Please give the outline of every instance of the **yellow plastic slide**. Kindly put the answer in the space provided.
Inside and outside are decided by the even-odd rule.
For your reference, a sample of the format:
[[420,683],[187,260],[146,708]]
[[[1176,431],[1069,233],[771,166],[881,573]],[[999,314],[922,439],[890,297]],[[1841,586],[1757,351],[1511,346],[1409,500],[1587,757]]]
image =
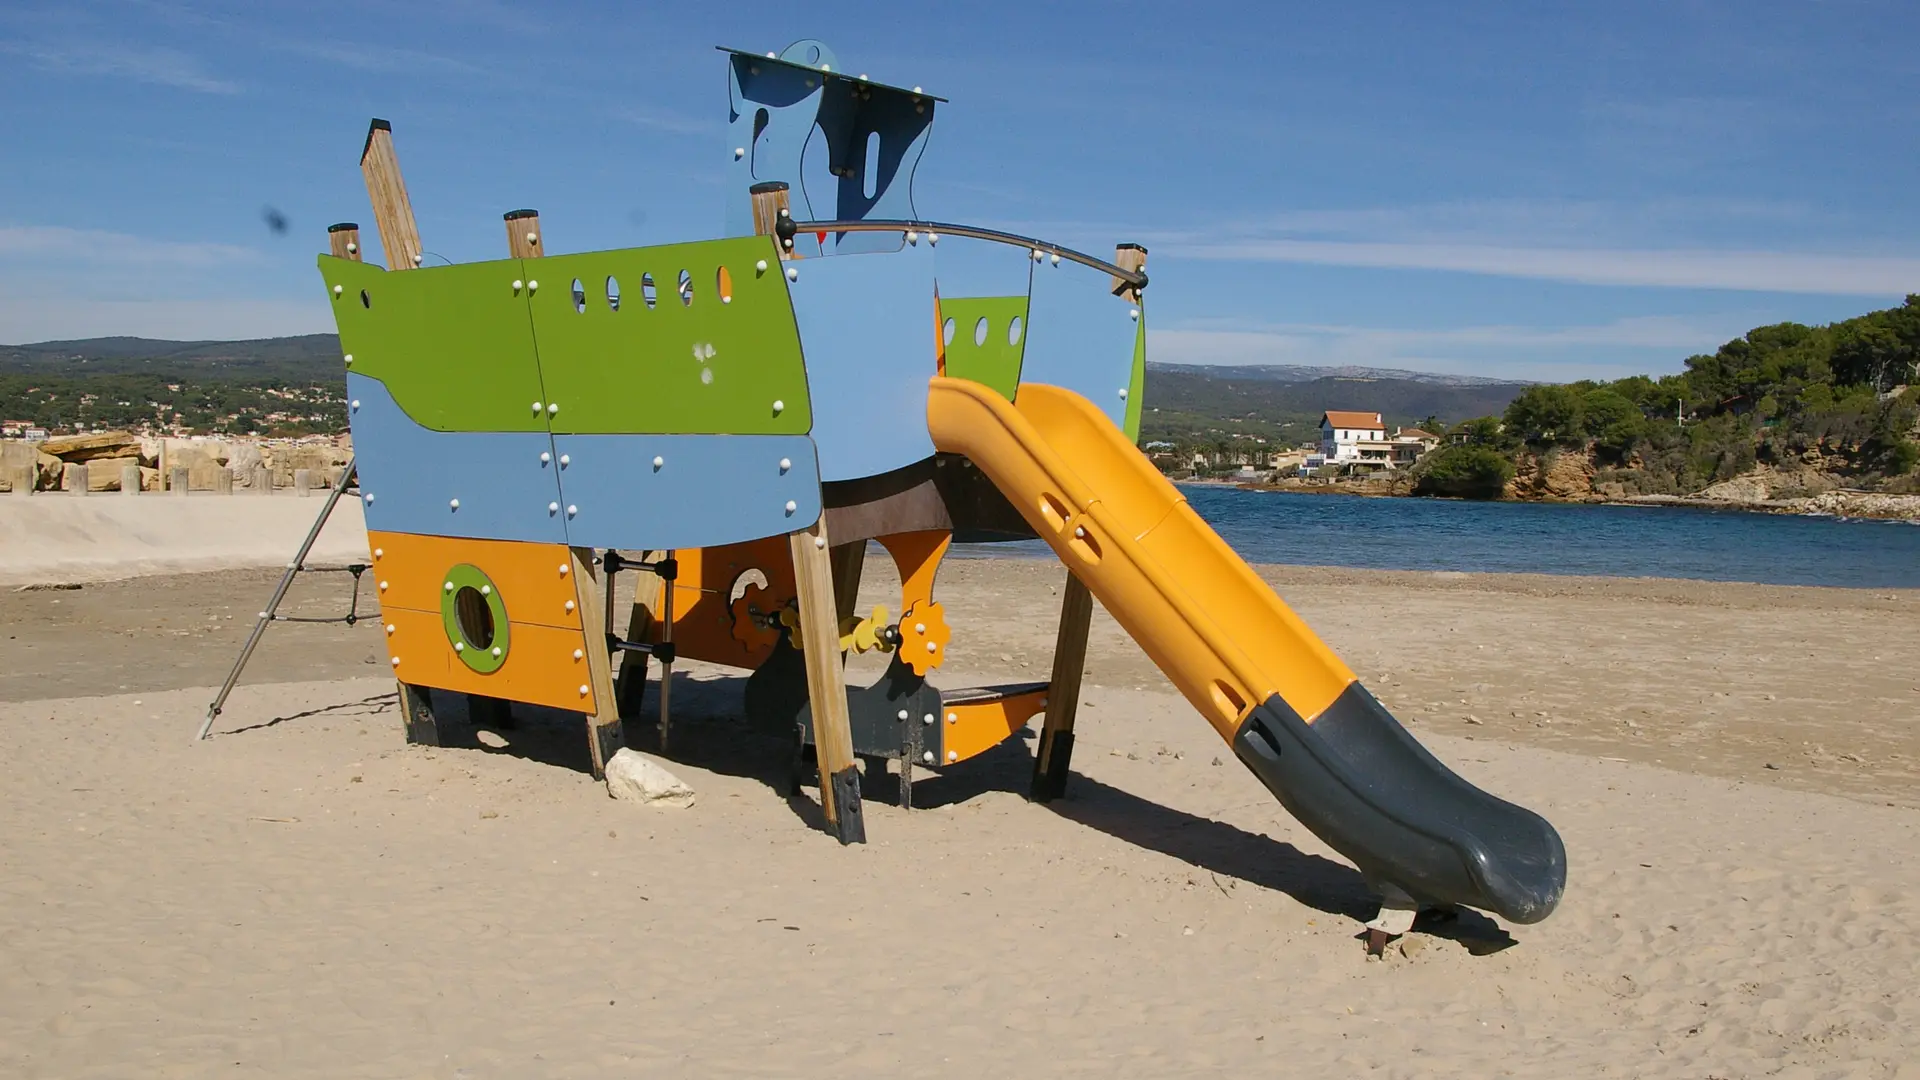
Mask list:
[[1565,883],[1565,855],[1557,833],[1539,816],[1478,790],[1433,758],[1356,680],[1354,674],[1194,511],[1181,494],[1092,402],[1058,387],[1023,382],[1012,404],[993,389],[971,380],[937,377],[929,384],[928,423],[937,450],[964,455],[986,474],[1094,596],[1294,815],[1352,860],[1390,904],[1467,904],[1530,923],[1550,913]]

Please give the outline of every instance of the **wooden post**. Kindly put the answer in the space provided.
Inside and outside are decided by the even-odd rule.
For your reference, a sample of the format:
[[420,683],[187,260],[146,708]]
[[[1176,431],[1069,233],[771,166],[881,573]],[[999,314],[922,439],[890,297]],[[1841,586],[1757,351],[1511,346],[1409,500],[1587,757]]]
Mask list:
[[625,743],[617,697],[615,693],[605,633],[606,613],[593,548],[573,547],[570,552],[576,603],[584,633],[584,650],[588,668],[588,686],[593,699],[594,710],[587,713],[590,757],[594,778],[604,780],[606,763]]
[[142,485],[142,474],[138,465],[122,466],[120,481],[120,489],[122,494],[129,495],[136,495],[140,493]]
[[[787,214],[790,208],[790,192],[788,183],[777,181],[757,183],[750,188],[756,235],[775,235],[779,219]],[[791,250],[782,245],[781,255],[783,259],[791,257]]]
[[385,120],[376,118],[371,121],[361,160],[362,170],[390,271],[411,269],[419,266],[422,258],[422,247],[411,205],[400,171],[393,143],[391,125]]
[[334,257],[356,261],[363,261],[360,252],[359,227],[357,223],[343,222],[328,227],[330,252]]
[[1073,728],[1080,694],[1093,602],[1088,588],[1070,571],[1063,589],[1061,615],[1041,734],[1036,754],[1030,797],[1044,803],[1064,794],[1074,737]]
[[86,463],[68,463],[63,466],[65,486],[69,494],[83,496],[90,494],[90,471]]
[[[1142,245],[1128,243],[1116,245],[1115,264],[1131,271],[1139,272],[1144,270],[1148,252]],[[1123,297],[1137,305],[1142,301],[1139,289],[1120,277],[1112,277],[1112,291],[1114,295]]]
[[233,490],[233,481],[234,477],[233,470],[228,467],[222,467],[214,473],[214,489],[215,494],[231,495]]
[[789,534],[798,598],[798,610],[820,781],[821,804],[831,832],[843,843],[865,842],[858,767],[855,762],[839,641],[838,622],[834,614],[834,583],[824,514],[811,528]]
[[[1137,244],[1125,243],[1116,246],[1114,263],[1131,271],[1140,272],[1144,271],[1148,253],[1145,247]],[[1116,296],[1120,296],[1137,305],[1141,302],[1141,293],[1137,287],[1118,277],[1113,277],[1112,291]]]
[[836,615],[838,620],[844,620],[855,614],[858,602],[858,594],[868,542],[862,541],[832,547],[830,551]]
[[533,258],[542,254],[541,232],[538,210],[521,209],[507,212],[504,217],[510,255],[515,258]]
[[172,494],[183,496],[188,495],[190,488],[190,468],[182,466],[173,466],[168,471],[168,485]]

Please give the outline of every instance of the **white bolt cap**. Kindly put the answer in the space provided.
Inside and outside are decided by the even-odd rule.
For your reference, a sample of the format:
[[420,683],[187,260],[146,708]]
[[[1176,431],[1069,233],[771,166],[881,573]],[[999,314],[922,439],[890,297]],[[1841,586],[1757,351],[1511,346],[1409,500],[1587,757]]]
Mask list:
[[1136,308],[1129,310],[1130,318],[1137,321],[1140,316],[1140,311]]
[[744,157],[745,153],[744,148],[736,147],[734,150],[734,156],[735,160],[739,160]]
[[375,497],[372,493],[364,494],[364,500],[367,504],[371,504],[374,501]]
[[923,760],[928,763],[931,763],[935,761],[935,756],[932,750],[928,750],[923,753]]
[[456,653],[463,653],[465,648],[464,642],[455,642],[454,647]]
[[542,452],[540,455],[540,460],[543,464],[551,462],[551,454],[548,452]]
[[815,537],[815,547],[822,550],[828,546],[825,536]]
[[904,721],[909,718],[908,710],[902,709],[897,712],[897,720]]
[[559,406],[555,403],[548,403],[546,410],[549,415],[557,414]]
[[925,633],[927,629],[925,623],[916,623],[915,627],[916,633]]
[[1045,254],[1041,248],[1033,248],[1031,254],[1034,261],[1040,261]]
[[956,724],[958,719],[957,713],[949,712],[947,715],[947,722],[950,724]]
[[390,665],[397,667],[401,662],[399,657],[396,656],[391,658]]
[[423,260],[423,255],[419,253],[412,254],[411,260],[416,267],[421,264]]
[[1076,526],[1074,534],[1078,538],[1084,538],[1086,535],[1086,529],[1082,526]]
[[785,512],[790,515],[797,511],[797,501],[790,500],[785,503]]
[[935,722],[935,718],[934,714],[929,713],[923,715],[923,724],[930,726]]
[[797,282],[798,274],[797,268],[789,267],[786,272],[787,279],[791,282]]
[[532,410],[537,413],[543,409],[543,402],[535,401],[532,405]]
[[342,286],[336,284],[333,288],[333,293],[337,296],[343,294],[344,290]]
[[664,465],[664,457],[656,455],[652,460],[652,464],[655,469],[661,469]]
[[923,92],[921,86],[916,86],[912,89],[914,93],[918,94]]
[[773,410],[776,414],[784,411],[785,406],[784,401],[780,399],[776,399],[772,404]]
[[512,283],[512,289],[517,292],[524,287],[524,282],[520,279],[515,279]]
[[1056,253],[1051,256],[1051,265],[1058,267],[1061,261],[1061,256]]
[[538,235],[534,232],[530,231],[524,235],[526,242],[530,244],[538,244]]
[[937,645],[933,642],[928,642],[926,646],[927,652],[932,653],[937,652]]
[[385,628],[385,632],[390,635],[396,632],[396,626],[393,624],[386,624]]
[[529,292],[537,291],[538,285],[537,280],[529,280],[527,283],[527,288]]
[[571,613],[575,608],[575,601],[569,600],[564,603],[564,610]]
[[905,233],[905,240],[911,245],[917,245],[918,237],[917,231],[910,230]]
[[947,755],[947,759],[949,762],[953,762],[957,760],[957,751],[950,750]]
[[359,248],[358,244],[356,243],[349,242],[346,249],[350,255],[358,252]]
[[569,517],[577,515],[578,511],[577,505],[570,504],[567,508],[567,513]]
[[357,411],[360,407],[361,403],[359,399],[354,399],[350,404],[353,409]]
[[767,269],[768,263],[763,259],[756,262],[755,268],[757,273],[764,273]]
[[558,573],[563,576],[566,575],[570,572],[570,564],[559,564],[558,569]]
[[574,659],[577,661],[583,659],[585,653],[580,649],[575,649],[572,654]]
[[791,469],[791,460],[788,458],[782,458],[779,463],[779,472],[784,473]]
[[384,553],[384,548],[375,548],[372,555],[377,559],[383,557]]
[[353,362],[353,354],[344,354],[344,362],[350,366]]
[[451,580],[444,582],[444,591],[451,592],[454,590],[455,586]]
[[1127,398],[1129,393],[1128,388],[1123,387],[1118,390],[1118,396],[1123,399]]
[[460,507],[460,501],[456,498],[450,500],[449,504],[451,509],[456,510]]
[[550,514],[557,513],[559,509],[559,504],[556,502],[550,502],[548,508]]
[[496,646],[491,649],[492,655],[497,658],[503,655],[502,647]]
[[579,694],[584,697],[590,693],[590,687],[586,684],[581,684],[579,688]]
[[570,455],[563,454],[560,459],[560,464],[564,467],[570,465]]
[[389,587],[389,583],[383,580],[379,582],[379,587],[380,591],[386,591]]
[[483,585],[480,590],[480,593],[484,596],[491,595],[492,589],[490,585]]

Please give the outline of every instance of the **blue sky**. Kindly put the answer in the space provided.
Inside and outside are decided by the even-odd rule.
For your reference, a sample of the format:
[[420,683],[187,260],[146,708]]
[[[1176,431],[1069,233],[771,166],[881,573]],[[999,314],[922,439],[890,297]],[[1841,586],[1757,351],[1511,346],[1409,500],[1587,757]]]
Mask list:
[[[390,118],[426,249],[456,262],[503,256],[502,211],[536,206],[553,253],[693,239],[720,234],[726,93],[721,44],[766,51],[806,36],[828,41],[847,69],[946,96],[915,189],[922,216],[1006,227],[1102,253],[1124,239],[1149,245],[1151,357],[1193,363],[1362,364],[1546,380],[1665,371],[1758,323],[1845,318],[1920,290],[1920,212],[1913,197],[1920,146],[1920,9],[1907,2],[1507,4],[1265,3],[635,4],[123,2],[10,0],[0,21],[0,342],[105,335],[225,338],[331,330],[313,261],[333,220],[372,222],[356,161],[369,116]],[[263,224],[267,205],[288,216],[285,236]]]

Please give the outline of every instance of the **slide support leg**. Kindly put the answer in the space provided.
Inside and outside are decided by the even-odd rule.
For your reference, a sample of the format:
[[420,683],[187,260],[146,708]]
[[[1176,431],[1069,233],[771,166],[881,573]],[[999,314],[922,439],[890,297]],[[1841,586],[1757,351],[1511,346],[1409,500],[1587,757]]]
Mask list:
[[1035,801],[1046,802],[1063,795],[1070,765],[1074,735],[1073,731],[1084,667],[1092,607],[1092,595],[1081,581],[1069,571],[1062,595],[1062,609],[1043,724],[1036,756],[1030,797]]

